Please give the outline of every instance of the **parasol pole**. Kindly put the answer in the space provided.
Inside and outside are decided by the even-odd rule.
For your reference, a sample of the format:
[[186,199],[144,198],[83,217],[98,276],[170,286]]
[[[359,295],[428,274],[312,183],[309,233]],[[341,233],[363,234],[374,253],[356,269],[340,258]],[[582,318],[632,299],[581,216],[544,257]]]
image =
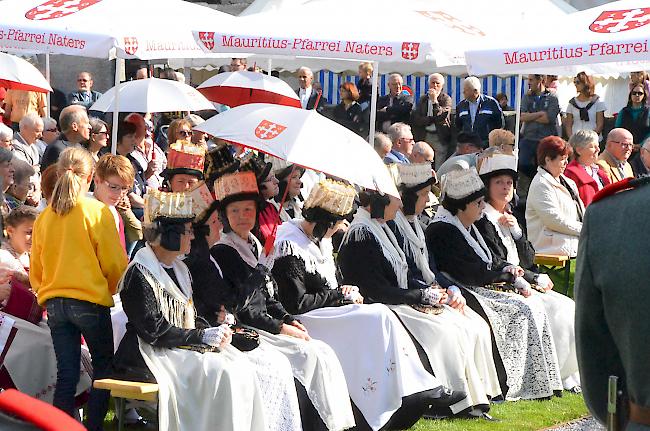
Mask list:
[[516,111],[515,134],[515,148],[517,151],[519,147],[521,112],[521,103],[522,95],[521,97],[522,89],[522,74],[517,75],[516,94],[515,102],[516,104]]
[[269,58],[267,64],[267,75],[271,76],[272,66],[272,58]]
[[120,79],[120,72],[119,68],[120,60],[116,55],[115,60],[115,66],[114,89],[114,95],[112,123],[111,138],[111,153],[116,154],[117,139],[117,135],[119,122],[119,101]]
[[379,62],[374,60],[373,64],[372,87],[371,99],[370,110],[371,108],[370,115],[369,133],[368,142],[372,145],[374,145],[374,138],[376,122],[376,107],[378,95]]
[[[50,73],[50,57],[49,53],[45,53],[45,77],[49,84],[52,86],[51,82]],[[47,102],[46,113],[48,117],[51,117],[51,92],[48,92],[46,96],[47,100]]]
[[[289,187],[287,186],[284,191],[280,204],[279,210],[275,220],[271,235],[266,238],[264,247],[267,257],[273,247],[277,232],[277,228],[280,223],[280,212],[281,212],[287,196]],[[294,163],[290,172],[288,178],[291,178],[295,170],[297,165]],[[317,99],[316,104],[317,106],[318,101]]]

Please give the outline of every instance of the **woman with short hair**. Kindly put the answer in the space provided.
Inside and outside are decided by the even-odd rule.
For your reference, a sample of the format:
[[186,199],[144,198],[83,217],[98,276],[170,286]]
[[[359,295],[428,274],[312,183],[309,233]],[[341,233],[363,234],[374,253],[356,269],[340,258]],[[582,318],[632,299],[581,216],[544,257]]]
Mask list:
[[358,102],[359,98],[359,91],[353,82],[345,82],[339,87],[339,91],[341,102],[333,109],[333,120],[349,129],[357,134],[361,134],[361,117],[362,109]]
[[554,254],[575,257],[577,253],[578,242],[584,214],[584,206],[580,198],[576,184],[564,174],[572,148],[563,139],[556,136],[550,136],[540,141],[537,151],[537,160],[538,164],[537,173],[531,182],[528,194],[525,213],[527,225],[528,236],[534,248],[537,253]]
[[597,162],[600,149],[598,135],[593,130],[579,130],[568,141],[573,150],[574,156],[573,160],[568,164],[564,172],[564,175],[575,182],[581,200],[585,207],[591,203],[596,193],[611,182],[605,171]]

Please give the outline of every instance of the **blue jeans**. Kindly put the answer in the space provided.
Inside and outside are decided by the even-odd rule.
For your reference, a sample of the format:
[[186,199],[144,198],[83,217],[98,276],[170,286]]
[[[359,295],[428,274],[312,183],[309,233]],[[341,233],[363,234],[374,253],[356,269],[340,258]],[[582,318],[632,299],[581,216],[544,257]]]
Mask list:
[[537,168],[537,148],[540,140],[524,139],[526,138],[520,140],[519,145],[519,157],[518,170],[531,179],[535,176]]
[[[82,334],[89,349],[92,358],[93,374],[93,380],[110,377],[113,355],[113,339],[110,312],[108,307],[84,301],[68,298],[51,298],[46,303],[48,318],[48,325],[50,329],[57,362],[57,383],[54,394],[53,405],[73,417],[76,387],[79,381],[81,338]],[[89,430],[102,430],[104,418],[107,412],[110,394],[107,390],[99,390],[92,388],[90,394],[87,410],[87,426]]]

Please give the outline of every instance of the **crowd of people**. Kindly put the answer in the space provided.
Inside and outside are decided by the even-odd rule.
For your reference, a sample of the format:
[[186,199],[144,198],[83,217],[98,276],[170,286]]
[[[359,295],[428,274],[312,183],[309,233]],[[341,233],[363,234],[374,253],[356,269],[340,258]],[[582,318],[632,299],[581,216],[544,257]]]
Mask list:
[[[37,93],[8,90],[2,108],[7,125],[0,125],[0,208],[4,236],[0,250],[0,327],[17,329],[15,337],[3,340],[6,353],[0,373],[0,387],[16,389],[46,401],[74,417],[84,403],[87,429],[101,430],[109,404],[109,392],[92,388],[91,381],[108,378],[159,383],[158,428],[166,430],[284,430],[405,429],[423,417],[466,417],[489,421],[491,402],[552,398],[566,391],[581,392],[576,353],[573,299],[555,291],[553,281],[535,265],[536,252],[576,258],[585,210],[599,190],[611,183],[648,173],[650,166],[648,74],[633,73],[628,104],[619,114],[611,131],[605,131],[604,105],[594,93],[593,78],[582,72],[575,77],[576,95],[564,109],[559,106],[551,77],[530,74],[521,110],[521,139],[516,149],[514,135],[503,127],[505,102],[483,94],[478,77],[464,79],[463,100],[454,108],[441,74],[430,75],[428,92],[415,104],[403,90],[400,74],[390,74],[388,95],[378,98],[375,149],[398,188],[399,197],[357,186],[192,130],[207,119],[205,113],[130,113],[120,118],[115,154],[110,154],[110,124],[90,109],[99,96],[89,72],[80,72],[75,91],[56,119],[45,116],[44,99]],[[346,83],[340,87],[341,104],[328,106],[309,68],[299,69],[297,94],[303,109],[316,109],[364,137],[368,132],[372,63],[359,65],[360,84]],[[247,60],[234,58],[229,70],[245,70]],[[134,409],[126,418],[131,422],[144,421]],[[180,79],[176,71],[166,71],[167,79]],[[146,78],[149,70],[141,68],[135,78]]]

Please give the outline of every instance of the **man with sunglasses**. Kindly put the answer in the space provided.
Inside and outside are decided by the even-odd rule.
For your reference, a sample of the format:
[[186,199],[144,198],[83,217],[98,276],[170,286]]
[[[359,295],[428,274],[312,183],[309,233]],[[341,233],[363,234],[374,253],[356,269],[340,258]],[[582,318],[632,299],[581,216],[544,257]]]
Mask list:
[[77,91],[69,94],[68,101],[68,105],[79,105],[83,106],[88,110],[102,95],[102,93],[92,90],[93,82],[92,76],[89,72],[83,71],[79,73],[77,80]]
[[626,178],[635,177],[632,168],[628,160],[632,152],[634,145],[632,134],[628,130],[621,128],[616,128],[611,130],[607,136],[606,147],[599,157],[597,162],[603,169],[612,183],[620,181]]

